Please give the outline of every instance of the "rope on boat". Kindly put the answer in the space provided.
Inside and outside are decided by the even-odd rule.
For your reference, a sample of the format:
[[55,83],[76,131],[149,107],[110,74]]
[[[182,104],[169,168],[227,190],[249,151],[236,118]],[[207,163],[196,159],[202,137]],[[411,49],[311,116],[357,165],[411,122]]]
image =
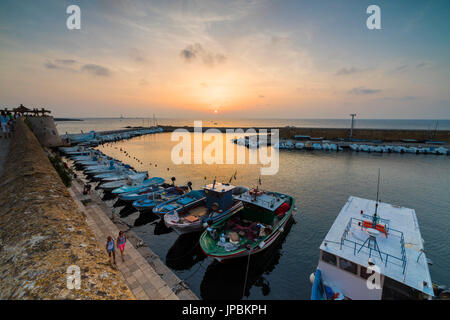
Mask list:
[[243,299],[245,295],[245,293],[246,286],[248,274],[250,261],[251,252],[252,250],[250,246],[249,251],[247,263],[245,278],[242,297]]

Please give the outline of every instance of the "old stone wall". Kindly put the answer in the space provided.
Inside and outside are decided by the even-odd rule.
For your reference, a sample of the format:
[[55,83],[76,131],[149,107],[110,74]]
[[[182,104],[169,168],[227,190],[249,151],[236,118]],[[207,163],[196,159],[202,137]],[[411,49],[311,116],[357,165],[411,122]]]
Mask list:
[[[62,182],[36,138],[23,121],[18,120],[15,136],[11,142],[10,149],[5,162],[2,176],[0,180],[0,299],[133,299],[134,297],[118,273],[109,263],[105,248],[99,245],[81,213]],[[67,268],[73,265],[79,267],[81,272],[81,289],[67,289]]]
[[63,142],[57,130],[53,117],[49,116],[42,116],[38,117],[32,116],[28,116],[27,120],[31,126],[34,134],[37,138],[41,145],[47,147],[51,147],[62,146]]

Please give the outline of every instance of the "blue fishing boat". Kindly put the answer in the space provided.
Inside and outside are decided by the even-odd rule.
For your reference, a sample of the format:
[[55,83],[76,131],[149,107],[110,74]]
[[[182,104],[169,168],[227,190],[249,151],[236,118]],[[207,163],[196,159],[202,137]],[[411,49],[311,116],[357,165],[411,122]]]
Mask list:
[[139,191],[149,187],[153,185],[159,185],[163,184],[165,180],[164,179],[159,177],[155,177],[148,179],[145,180],[141,177],[137,178],[133,177],[129,177],[128,179],[128,183],[125,185],[119,188],[112,190],[112,193],[117,195],[125,193],[131,193]]
[[175,230],[178,234],[182,234],[192,232],[199,231],[206,227],[208,224],[212,224],[225,219],[243,208],[242,201],[234,199],[232,191],[236,187],[228,184],[214,183],[204,187],[203,190],[198,190],[192,191],[183,196],[161,204],[154,208],[153,212],[160,215],[164,212],[164,221],[166,226]]
[[[154,194],[160,193],[166,190],[167,186],[166,187],[159,185],[152,185],[150,186],[142,189],[135,192],[125,193],[123,193],[119,195],[119,199],[120,199],[126,202],[130,202],[147,198],[151,197]],[[178,189],[178,195],[183,195],[185,192],[186,188],[184,187],[170,187],[172,188],[176,188],[177,191]]]
[[[132,205],[136,209],[141,213],[145,213],[152,212],[153,208],[157,205],[171,200],[175,198],[180,198],[180,188],[174,187],[170,187],[160,191],[152,192],[145,195],[145,198],[140,199],[134,201]],[[181,189],[182,193],[184,191]]]

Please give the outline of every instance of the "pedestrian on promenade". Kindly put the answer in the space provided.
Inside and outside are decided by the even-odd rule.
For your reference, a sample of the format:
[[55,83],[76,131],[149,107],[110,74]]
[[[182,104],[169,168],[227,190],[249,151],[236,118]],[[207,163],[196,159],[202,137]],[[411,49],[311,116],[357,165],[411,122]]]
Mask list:
[[111,255],[113,259],[112,260],[114,265],[116,265],[115,256],[115,247],[113,238],[110,236],[108,236],[106,245],[106,249],[109,256],[111,259]]
[[120,231],[117,240],[117,244],[121,254],[122,261],[124,262],[124,250],[127,239],[126,234],[122,231]]
[[9,119],[7,115],[3,110],[0,115],[0,120],[2,132],[5,139],[9,137]]

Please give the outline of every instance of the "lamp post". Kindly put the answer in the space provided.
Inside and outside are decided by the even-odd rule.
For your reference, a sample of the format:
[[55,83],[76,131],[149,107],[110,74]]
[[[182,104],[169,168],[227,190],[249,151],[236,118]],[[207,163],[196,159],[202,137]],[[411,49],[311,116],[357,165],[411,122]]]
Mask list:
[[354,122],[354,116],[355,118],[356,114],[350,114],[351,118],[352,116],[351,124],[350,139],[348,140],[352,141],[353,132]]

